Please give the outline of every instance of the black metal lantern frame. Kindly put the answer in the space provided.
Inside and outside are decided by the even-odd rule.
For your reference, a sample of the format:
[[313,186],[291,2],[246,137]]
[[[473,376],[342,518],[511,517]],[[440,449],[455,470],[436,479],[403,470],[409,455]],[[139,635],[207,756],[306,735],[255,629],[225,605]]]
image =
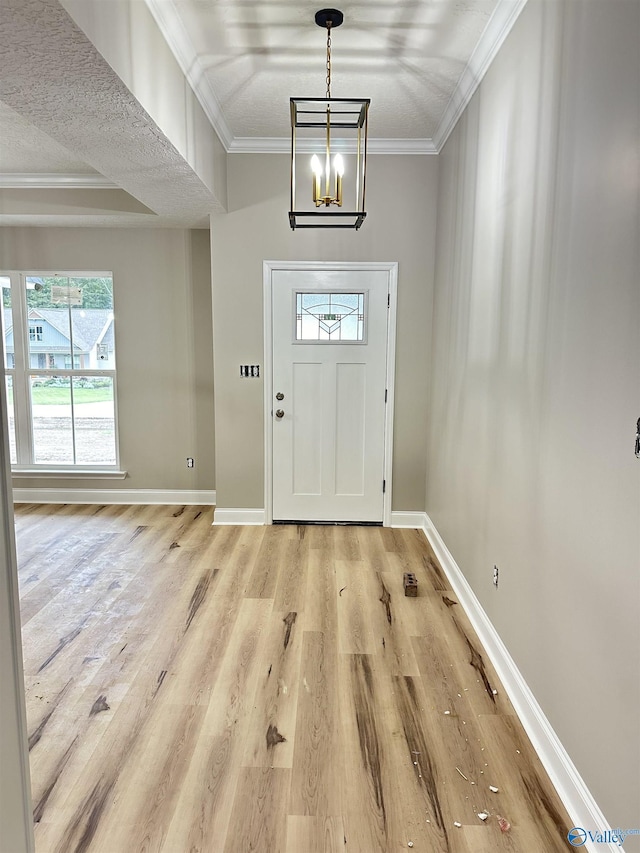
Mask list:
[[[343,13],[335,9],[322,9],[315,14],[316,24],[327,28],[326,98],[290,98],[291,130],[291,162],[289,219],[291,228],[347,228],[359,230],[366,216],[365,201],[369,99],[339,99],[331,97],[331,30],[343,23]],[[299,157],[303,157],[304,173],[297,181],[296,174]]]
[[[291,98],[291,190],[289,219],[291,228],[360,228],[366,216],[365,205],[366,171],[369,99],[305,98]],[[307,158],[312,153],[327,164],[337,153],[347,159],[346,179],[336,173],[331,188],[318,196],[314,189],[316,178]],[[352,204],[344,210],[342,193],[338,202],[336,184],[345,182],[344,199]],[[297,176],[297,160],[304,154],[304,173],[302,177]],[[327,179],[326,169],[320,181]]]

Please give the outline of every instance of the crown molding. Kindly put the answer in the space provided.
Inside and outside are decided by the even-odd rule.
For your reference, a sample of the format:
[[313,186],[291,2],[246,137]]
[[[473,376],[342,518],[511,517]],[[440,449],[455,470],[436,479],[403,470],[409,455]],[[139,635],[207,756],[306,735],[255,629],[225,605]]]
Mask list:
[[225,119],[217,97],[207,78],[204,65],[196,54],[192,43],[173,2],[162,2],[162,0],[144,0],[164,38],[227,153],[234,139],[233,135]]
[[[228,149],[228,153],[291,153],[291,141],[290,137],[283,138],[267,137],[234,137]],[[300,150],[303,151],[309,146],[300,145]]]
[[31,173],[7,173],[0,175],[0,189],[77,189],[82,188],[111,189],[118,188],[118,185],[99,174]]
[[457,84],[433,138],[436,151],[440,152],[479,85],[528,0],[500,0],[497,5]]
[[[367,149],[369,154],[429,155],[438,153],[432,140],[427,138],[417,139],[392,139],[376,138],[367,140]],[[236,137],[232,142],[227,153],[282,153],[291,154],[291,137],[279,138]],[[296,151],[305,154],[317,151],[318,141],[304,138],[296,140]],[[350,153],[356,153],[356,140],[336,140],[332,142],[332,150]]]
[[432,138],[410,138],[406,139],[390,138],[370,138],[367,143],[368,152],[374,154],[393,154],[416,155],[430,155],[438,153]]

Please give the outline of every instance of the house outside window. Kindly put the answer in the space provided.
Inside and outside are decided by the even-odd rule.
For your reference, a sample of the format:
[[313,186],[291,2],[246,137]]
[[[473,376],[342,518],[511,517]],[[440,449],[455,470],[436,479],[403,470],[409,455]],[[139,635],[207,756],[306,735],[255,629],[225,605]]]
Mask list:
[[1,316],[5,355],[4,364],[6,401],[9,418],[10,446],[12,468],[20,470],[109,470],[118,468],[116,408],[116,376],[112,277],[110,273],[96,272],[67,274],[8,272],[0,274],[0,289],[3,301]]

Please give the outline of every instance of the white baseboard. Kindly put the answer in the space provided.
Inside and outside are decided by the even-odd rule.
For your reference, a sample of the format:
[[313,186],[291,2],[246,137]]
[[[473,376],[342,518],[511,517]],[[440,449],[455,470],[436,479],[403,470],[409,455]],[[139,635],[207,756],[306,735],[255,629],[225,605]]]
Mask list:
[[425,512],[402,512],[392,511],[391,516],[391,528],[413,528],[422,529],[424,526]]
[[147,504],[172,505],[216,505],[216,490],[166,490],[144,489],[71,489],[49,488],[13,488],[13,503],[88,504],[108,505],[113,504],[126,504],[143,505]]
[[265,509],[227,508],[216,508],[213,521],[213,526],[224,525],[265,525]]
[[[421,528],[425,534],[461,605],[467,614],[503,685],[542,763],[557,791],[575,826],[588,830],[602,832],[610,826],[553,729],[499,635],[453,557],[427,514],[423,512]],[[606,851],[622,851],[621,847],[614,843],[593,843],[588,840],[580,849],[595,853]]]

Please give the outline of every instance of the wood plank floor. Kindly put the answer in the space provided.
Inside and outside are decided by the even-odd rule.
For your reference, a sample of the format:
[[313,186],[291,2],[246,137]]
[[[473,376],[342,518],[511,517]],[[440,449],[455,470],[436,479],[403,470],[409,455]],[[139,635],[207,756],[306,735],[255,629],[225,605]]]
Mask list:
[[[206,853],[398,852],[411,846],[416,853],[565,853],[570,821],[530,745],[498,680],[421,532],[378,528],[313,526],[211,527],[212,509],[205,507],[98,507],[18,505],[16,512],[30,750],[37,853]],[[404,597],[401,574],[409,569],[418,576],[419,597]],[[505,817],[512,826],[503,833],[497,816]]]

